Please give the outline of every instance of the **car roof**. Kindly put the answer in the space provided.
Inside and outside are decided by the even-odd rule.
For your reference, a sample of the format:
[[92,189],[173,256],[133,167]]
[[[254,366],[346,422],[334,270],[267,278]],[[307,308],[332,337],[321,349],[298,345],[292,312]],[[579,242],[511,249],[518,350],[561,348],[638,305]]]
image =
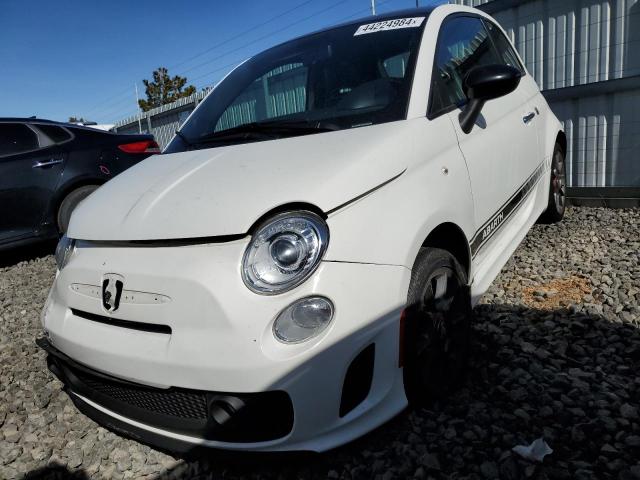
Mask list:
[[267,51],[297,40],[351,25],[358,25],[378,22],[400,18],[408,17],[423,16],[427,17],[437,8],[447,3],[443,3],[423,7],[397,10],[375,15],[370,15],[350,20],[294,37],[264,50]]
[[114,132],[92,128],[89,126],[81,125],[73,123],[45,119],[34,117],[0,117],[0,123],[30,123],[47,124],[59,126],[67,128],[77,129],[84,130],[88,130],[92,132],[100,132],[110,134],[114,134]]
[[22,123],[24,122],[29,123],[36,122],[40,123],[59,124],[67,125],[67,122],[61,122],[38,118],[36,117],[0,117],[0,122],[11,122]]
[[300,38],[305,36],[332,30],[332,29],[339,28],[351,25],[356,25],[379,22],[389,20],[405,17],[424,16],[429,16],[440,4],[423,7],[404,9],[387,12],[382,14],[370,15],[347,21],[301,36]]
[[73,128],[78,127],[83,127],[83,125],[76,124],[67,122],[50,120],[41,118],[39,118],[35,117],[0,117],[0,122],[5,123],[5,122],[24,123],[35,123],[56,125]]

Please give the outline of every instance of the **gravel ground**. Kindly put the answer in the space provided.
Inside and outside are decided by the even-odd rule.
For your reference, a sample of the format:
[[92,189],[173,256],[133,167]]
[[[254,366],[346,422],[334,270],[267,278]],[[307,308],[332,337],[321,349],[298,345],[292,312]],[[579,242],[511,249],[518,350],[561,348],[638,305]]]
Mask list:
[[[0,274],[0,478],[112,478],[331,478],[364,479],[427,478],[640,479],[640,210],[572,209],[562,225],[536,226],[504,269],[476,311],[474,348],[469,376],[464,386],[446,402],[418,411],[408,411],[358,441],[324,455],[247,455],[212,452],[205,458],[175,458],[109,432],[78,413],[56,379],[46,370],[44,354],[32,343],[39,330],[39,315],[54,274],[54,260],[49,256],[17,262],[5,256]],[[511,451],[514,445],[527,444],[542,436],[554,450],[541,464],[526,462]]]

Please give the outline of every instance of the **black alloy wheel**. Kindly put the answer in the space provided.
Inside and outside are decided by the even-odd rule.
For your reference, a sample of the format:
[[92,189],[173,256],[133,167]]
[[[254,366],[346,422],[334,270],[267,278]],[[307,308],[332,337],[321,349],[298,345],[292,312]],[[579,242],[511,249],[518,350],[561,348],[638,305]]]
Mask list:
[[404,379],[407,396],[411,403],[424,403],[447,396],[458,386],[465,373],[468,360],[472,314],[470,294],[465,273],[457,260],[448,251],[432,248],[422,248],[414,265],[405,314],[405,358]]

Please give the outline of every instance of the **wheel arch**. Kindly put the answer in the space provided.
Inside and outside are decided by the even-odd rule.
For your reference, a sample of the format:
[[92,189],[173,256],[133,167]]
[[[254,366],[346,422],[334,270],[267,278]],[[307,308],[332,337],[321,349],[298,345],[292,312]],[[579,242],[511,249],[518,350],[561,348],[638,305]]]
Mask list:
[[50,205],[50,217],[54,225],[58,228],[57,219],[58,212],[64,200],[70,193],[79,188],[86,186],[92,186],[94,185],[99,187],[107,181],[96,177],[79,177],[59,187]]
[[468,240],[462,229],[457,224],[450,222],[446,222],[438,225],[431,231],[423,242],[421,247],[426,247],[437,248],[445,250],[452,254],[459,262],[467,276],[468,283],[471,277],[471,254]]
[[562,129],[557,133],[556,140],[555,144],[559,144],[562,149],[564,155],[566,156],[567,150],[567,138],[565,133]]

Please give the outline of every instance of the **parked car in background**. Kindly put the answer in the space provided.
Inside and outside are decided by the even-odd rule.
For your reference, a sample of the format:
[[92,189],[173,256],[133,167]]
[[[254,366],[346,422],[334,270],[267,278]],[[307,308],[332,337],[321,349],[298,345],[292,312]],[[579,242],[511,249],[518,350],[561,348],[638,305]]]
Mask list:
[[100,130],[109,131],[113,129],[115,125],[116,124],[99,124],[96,122],[91,122],[86,121],[82,122],[69,122],[75,125],[82,126],[90,127],[91,128]]
[[0,118],[0,249],[11,247],[41,239],[54,238],[66,231],[71,213],[79,202],[112,177],[160,150],[152,135],[123,135],[77,125],[32,118]]
[[328,450],[368,432],[401,411],[406,405],[447,395],[464,373],[471,329],[471,306],[482,296],[540,215],[548,222],[559,221],[564,215],[564,155],[567,141],[559,123],[504,32],[491,17],[473,8],[448,5],[386,14],[351,22],[281,44],[251,58],[228,75],[198,106],[160,157],[137,165],[95,193],[76,210],[56,253],[59,271],[42,314],[44,333],[37,343],[49,353],[49,367],[62,381],[77,407],[102,424],[163,448],[188,451],[202,446],[252,450]]

